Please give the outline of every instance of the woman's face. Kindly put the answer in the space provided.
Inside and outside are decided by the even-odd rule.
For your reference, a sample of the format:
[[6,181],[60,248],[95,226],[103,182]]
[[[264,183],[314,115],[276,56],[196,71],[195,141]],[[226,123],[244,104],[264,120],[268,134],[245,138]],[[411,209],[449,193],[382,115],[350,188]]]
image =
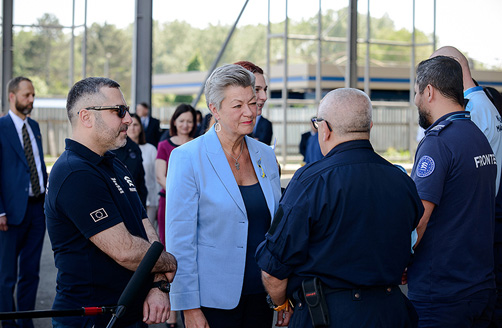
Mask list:
[[254,127],[257,111],[256,98],[251,86],[245,88],[238,86],[228,86],[224,92],[224,98],[221,104],[219,112],[213,108],[212,110],[214,115],[221,125],[222,129],[227,133],[240,136],[252,133]]
[[267,95],[267,91],[268,87],[264,78],[263,74],[258,73],[254,73],[255,79],[255,87],[257,106],[257,115],[261,115],[264,105],[268,98]]
[[186,112],[182,114],[176,119],[174,124],[177,130],[177,134],[180,135],[189,135],[192,130],[194,124],[193,120],[193,116],[191,112]]
[[139,138],[139,135],[141,131],[141,123],[137,118],[133,117],[132,118],[132,122],[127,131],[127,134],[131,139],[136,140]]

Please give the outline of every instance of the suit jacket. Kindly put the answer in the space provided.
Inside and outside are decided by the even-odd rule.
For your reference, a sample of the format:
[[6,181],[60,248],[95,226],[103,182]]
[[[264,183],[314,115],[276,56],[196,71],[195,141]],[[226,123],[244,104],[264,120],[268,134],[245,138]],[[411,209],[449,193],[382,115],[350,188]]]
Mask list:
[[[207,133],[173,150],[169,159],[166,187],[166,250],[175,255],[178,261],[178,270],[172,286],[170,297],[173,311],[196,308],[201,306],[225,309],[231,309],[237,306],[241,295],[246,257],[248,222],[245,206],[238,186],[213,126]],[[272,149],[264,144],[246,136],[245,138],[256,175],[263,192],[272,218],[276,212],[281,194],[279,173],[275,155]]]
[[304,162],[305,160],[308,140],[312,134],[309,130],[308,132],[303,133],[301,136],[301,140],[299,146],[299,148],[300,154],[304,156]]
[[152,144],[156,147],[157,147],[159,141],[162,133],[160,126],[160,122],[157,118],[150,117],[148,126],[145,128],[145,132],[146,142]]
[[[21,143],[13,121],[9,115],[0,118],[0,213],[6,213],[9,225],[19,225],[22,221],[25,215],[27,207],[29,194],[30,174],[27,160],[26,159],[23,146]],[[39,124],[29,117],[28,122],[35,136],[40,155],[43,177],[44,186],[47,186],[47,172],[43,156],[42,141]]]
[[262,116],[259,120],[257,125],[256,130],[253,134],[253,137],[258,139],[260,141],[268,145],[272,144],[271,143],[273,133],[272,124],[269,120]]

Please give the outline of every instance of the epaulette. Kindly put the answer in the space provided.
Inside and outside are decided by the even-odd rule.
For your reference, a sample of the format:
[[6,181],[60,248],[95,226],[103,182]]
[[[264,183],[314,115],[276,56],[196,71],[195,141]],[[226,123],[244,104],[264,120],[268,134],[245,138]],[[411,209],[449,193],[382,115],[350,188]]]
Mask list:
[[450,120],[444,120],[429,130],[427,131],[426,136],[435,136],[439,135],[440,132],[444,130],[447,126],[451,124],[453,122]]

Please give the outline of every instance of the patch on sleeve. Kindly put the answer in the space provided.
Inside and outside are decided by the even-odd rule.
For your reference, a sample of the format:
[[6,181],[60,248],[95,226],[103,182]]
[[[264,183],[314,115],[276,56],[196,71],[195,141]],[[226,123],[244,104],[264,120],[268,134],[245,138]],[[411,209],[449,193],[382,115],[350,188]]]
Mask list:
[[284,215],[284,211],[281,205],[279,205],[279,207],[275,215],[270,228],[268,232],[269,235],[273,235],[275,232]]
[[108,217],[108,215],[103,207],[99,209],[90,213],[91,218],[95,221],[93,222],[97,222]]
[[425,155],[420,158],[420,159],[417,165],[417,169],[416,172],[417,176],[423,178],[428,176],[432,174],[435,168],[435,163],[433,159],[429,156]]

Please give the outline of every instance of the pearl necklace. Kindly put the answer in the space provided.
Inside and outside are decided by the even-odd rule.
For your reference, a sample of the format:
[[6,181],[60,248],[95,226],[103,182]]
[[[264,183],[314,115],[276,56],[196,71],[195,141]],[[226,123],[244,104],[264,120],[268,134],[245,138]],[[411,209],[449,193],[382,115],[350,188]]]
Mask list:
[[229,155],[235,160],[235,164],[236,170],[238,170],[240,169],[240,165],[237,160],[241,157],[243,150],[244,139],[241,143],[241,149],[239,154],[237,158],[233,157],[233,155],[232,154],[228,152],[222,147],[225,152]]

